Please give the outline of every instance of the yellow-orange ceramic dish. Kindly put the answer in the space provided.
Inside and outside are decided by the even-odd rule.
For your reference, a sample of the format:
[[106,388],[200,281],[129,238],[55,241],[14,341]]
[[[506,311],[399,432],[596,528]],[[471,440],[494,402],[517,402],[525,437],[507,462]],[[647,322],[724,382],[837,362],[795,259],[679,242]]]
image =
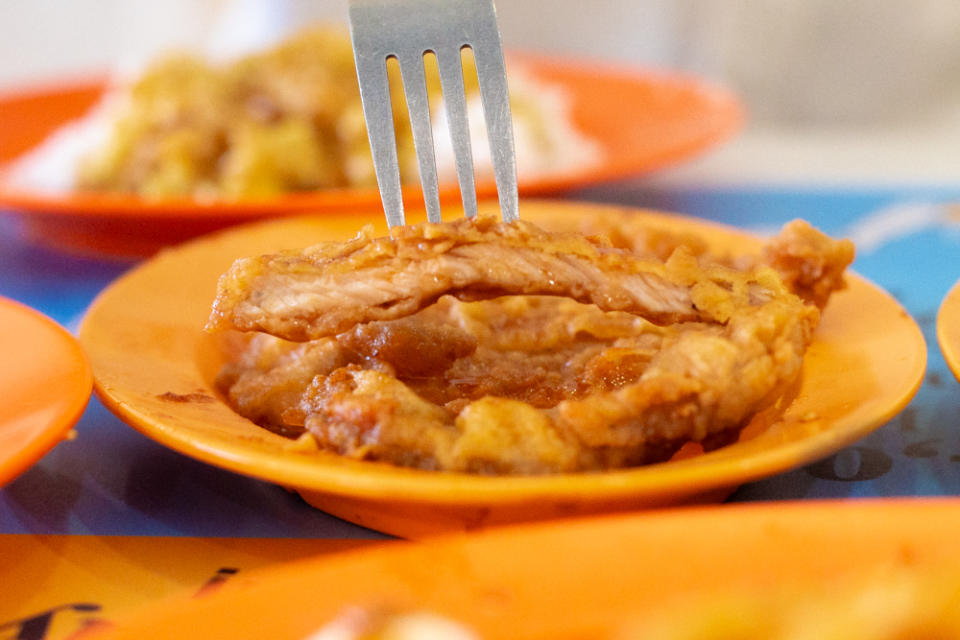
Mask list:
[[[784,471],[826,455],[863,436],[893,417],[913,396],[925,371],[926,351],[922,335],[913,320],[889,295],[856,275],[849,277],[849,287],[831,300],[807,355],[801,384],[782,417],[767,428],[747,428],[752,437],[705,455],[639,468],[609,472],[530,477],[494,477],[425,471],[346,459],[331,453],[305,454],[288,451],[289,441],[265,430],[234,413],[214,391],[213,379],[221,364],[212,336],[203,332],[218,277],[236,257],[311,244],[323,240],[353,237],[362,221],[353,215],[286,219],[225,231],[162,253],[116,281],[92,304],[79,335],[92,360],[97,394],[110,409],[138,430],[174,449],[216,465],[294,488],[316,507],[365,526],[406,537],[519,521],[719,499],[739,484]],[[756,251],[761,241],[739,231],[677,216],[637,211],[648,223],[679,231],[700,233],[717,251]],[[615,207],[567,202],[522,201],[521,217],[552,229],[572,228],[586,216],[604,216]],[[376,222],[378,233],[386,233],[379,215],[365,220]]]
[[960,572],[960,556],[956,551],[956,533],[960,528],[960,500],[905,500],[885,501],[779,503],[687,509],[520,526],[414,544],[398,542],[237,575],[211,596],[179,598],[159,603],[101,631],[80,636],[108,640],[167,638],[198,640],[206,638],[304,640],[349,609],[428,612],[461,622],[485,640],[628,638],[623,629],[671,610],[686,616],[704,615],[691,605],[777,589],[804,595],[836,593],[838,584],[870,585],[885,576],[934,576]]
[[937,316],[937,336],[940,347],[947,364],[960,382],[960,281],[958,281],[944,299]]
[[0,486],[4,485],[29,467],[65,437],[82,413],[90,397],[92,382],[90,367],[80,345],[66,330],[42,314],[11,300],[0,298],[0,353],[2,357],[0,368]]
[[[380,208],[377,189],[333,189],[289,194],[265,201],[217,201],[201,203],[194,200],[145,201],[131,196],[91,193],[45,194],[23,189],[4,177],[4,166],[45,139],[53,130],[81,116],[102,96],[104,82],[90,82],[8,94],[0,98],[0,208],[23,213],[27,230],[43,242],[75,250],[120,255],[146,255],[166,245],[241,221],[300,212],[362,212]],[[541,57],[519,56],[525,68],[538,80],[560,87],[569,97],[573,125],[600,147],[597,162],[520,180],[519,187],[523,195],[543,194],[648,171],[678,162],[734,134],[744,118],[740,104],[729,92],[696,79],[675,75]],[[456,183],[442,186],[441,197],[444,202],[458,202],[460,197]],[[408,206],[423,205],[418,185],[406,191]],[[493,178],[477,182],[480,195],[496,195]]]

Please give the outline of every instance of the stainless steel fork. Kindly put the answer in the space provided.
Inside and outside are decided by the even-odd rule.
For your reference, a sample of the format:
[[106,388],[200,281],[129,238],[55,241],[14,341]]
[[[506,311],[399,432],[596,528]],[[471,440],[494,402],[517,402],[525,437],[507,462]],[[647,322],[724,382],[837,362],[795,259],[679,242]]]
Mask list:
[[477,214],[477,201],[461,59],[462,49],[469,46],[473,51],[501,211],[504,221],[516,220],[518,207],[517,182],[512,123],[502,46],[493,0],[350,0],[349,10],[351,33],[362,101],[378,185],[389,226],[404,225],[404,217],[399,168],[386,63],[389,58],[397,58],[407,103],[428,219],[433,223],[441,220],[436,162],[423,58],[428,52],[436,55],[444,104],[447,112],[463,206],[467,217]]

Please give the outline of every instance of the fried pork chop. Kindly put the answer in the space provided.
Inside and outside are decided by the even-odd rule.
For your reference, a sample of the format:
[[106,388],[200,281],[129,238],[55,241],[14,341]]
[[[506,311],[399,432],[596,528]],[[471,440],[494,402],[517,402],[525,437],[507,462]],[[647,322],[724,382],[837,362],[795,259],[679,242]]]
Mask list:
[[307,433],[319,446],[348,456],[416,467],[484,473],[543,473],[627,467],[666,459],[688,440],[712,446],[726,441],[800,375],[802,359],[830,291],[842,286],[842,272],[854,256],[849,241],[834,241],[801,222],[790,223],[759,257],[742,260],[741,269],[708,256],[702,248],[655,234],[655,253],[613,237],[613,243],[576,234],[551,234],[529,223],[506,224],[482,219],[398,229],[392,238],[372,239],[367,233],[348,243],[238,261],[223,278],[210,323],[213,328],[257,329],[246,350],[223,370],[219,381],[235,409],[266,427],[290,435]]
[[238,260],[222,278],[209,325],[218,329],[259,330],[296,342],[338,334],[358,324],[407,316],[431,304],[445,294],[465,300],[486,299],[507,295],[552,295],[568,297],[609,311],[618,310],[641,315],[655,322],[664,323],[705,319],[696,306],[697,290],[730,283],[726,273],[701,271],[688,259],[662,261],[613,247],[607,240],[570,233],[549,233],[524,220],[506,225],[491,218],[465,219],[450,223],[395,228],[391,237],[373,238],[368,229],[348,243],[324,243],[305,250]]

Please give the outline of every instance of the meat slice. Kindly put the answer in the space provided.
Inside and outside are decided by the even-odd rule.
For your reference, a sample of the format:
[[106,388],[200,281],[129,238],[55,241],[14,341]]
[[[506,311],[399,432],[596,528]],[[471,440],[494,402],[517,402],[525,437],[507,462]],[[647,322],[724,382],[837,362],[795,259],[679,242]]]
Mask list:
[[733,295],[730,269],[704,270],[688,251],[678,251],[666,262],[634,254],[598,239],[570,233],[549,233],[526,221],[504,224],[492,218],[476,218],[441,224],[427,224],[395,229],[391,237],[372,238],[368,229],[349,243],[321,244],[302,251],[239,259],[220,280],[208,329],[258,330],[296,342],[339,334],[358,324],[410,316],[447,293],[463,300],[489,299],[505,295],[537,294],[562,296],[593,304],[606,311],[627,311],[659,324],[693,320],[715,320],[698,310],[695,283],[702,290],[712,284],[713,296]]

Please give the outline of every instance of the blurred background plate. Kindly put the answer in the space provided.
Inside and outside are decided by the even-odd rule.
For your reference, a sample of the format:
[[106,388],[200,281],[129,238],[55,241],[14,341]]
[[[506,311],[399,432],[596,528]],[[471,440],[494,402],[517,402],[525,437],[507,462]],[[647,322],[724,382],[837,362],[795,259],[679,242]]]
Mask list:
[[937,316],[937,338],[947,364],[960,382],[960,281],[958,281],[948,293],[943,301]]
[[[788,612],[817,615],[804,628],[843,630],[822,608],[804,609],[804,605],[847,602],[839,621],[862,620],[854,633],[808,637],[890,638],[886,625],[872,633],[876,620],[897,621],[938,602],[923,587],[946,577],[955,588],[960,567],[954,536],[960,525],[960,500],[904,500],[785,503],[691,509],[510,528],[416,544],[394,543],[378,548],[322,557],[238,575],[209,597],[176,599],[150,608],[101,632],[81,636],[117,640],[159,638],[204,639],[208,638],[302,640],[347,611],[427,612],[459,622],[486,640],[541,638],[635,638],[628,631],[671,610],[684,620],[712,621],[711,632],[692,636],[718,638],[717,630],[728,625],[743,629],[744,622],[730,606],[740,599],[748,605],[767,597]],[[776,620],[782,611],[753,608],[749,610]],[[931,609],[925,613],[955,618],[957,611]],[[709,605],[727,605],[725,619],[709,609]],[[914,581],[922,588],[912,597]]]
[[[336,189],[295,193],[264,200],[198,202],[192,199],[147,201],[133,196],[97,193],[52,194],[25,190],[3,176],[3,167],[39,143],[60,126],[83,115],[101,97],[106,83],[96,82],[56,85],[48,88],[8,92],[0,98],[0,209],[22,214],[27,231],[40,242],[77,251],[126,256],[147,255],[168,244],[249,219],[307,212],[321,213],[377,210],[381,207],[377,189]],[[572,169],[519,179],[521,195],[544,194],[646,172],[682,161],[732,135],[743,122],[742,106],[730,92],[693,77],[543,56],[516,56],[533,77],[560,88],[569,98],[573,125],[600,147],[597,162]],[[442,187],[441,198],[444,203],[459,202],[459,190],[454,182]],[[418,184],[406,189],[408,207],[423,206]],[[492,178],[477,180],[480,197],[497,193]]]
[[34,310],[5,298],[0,298],[0,443],[0,487],[24,471],[64,438],[79,418],[89,399],[92,387],[92,377],[86,357],[76,340],[58,324]]
[[[90,305],[79,335],[92,360],[97,397],[118,417],[161,444],[210,464],[295,489],[313,506],[362,526],[404,537],[422,537],[439,532],[574,515],[720,500],[740,484],[789,470],[823,457],[863,437],[896,415],[910,400],[921,383],[926,363],[926,346],[918,327],[892,296],[857,275],[848,276],[848,288],[832,297],[805,357],[802,377],[789,405],[776,416],[762,414],[746,427],[739,441],[706,454],[647,466],[594,473],[502,477],[425,471],[351,459],[328,452],[302,453],[291,451],[291,441],[254,424],[233,411],[216,388],[215,379],[225,359],[215,335],[203,333],[219,277],[236,258],[352,237],[366,221],[385,233],[383,216],[327,215],[265,222],[225,231],[164,252],[115,281]],[[681,216],[636,210],[632,212],[654,228],[700,235],[714,252],[739,254],[759,251],[760,239],[743,232]],[[521,218],[555,230],[576,229],[585,217],[622,216],[625,208],[582,203],[521,200]]]

